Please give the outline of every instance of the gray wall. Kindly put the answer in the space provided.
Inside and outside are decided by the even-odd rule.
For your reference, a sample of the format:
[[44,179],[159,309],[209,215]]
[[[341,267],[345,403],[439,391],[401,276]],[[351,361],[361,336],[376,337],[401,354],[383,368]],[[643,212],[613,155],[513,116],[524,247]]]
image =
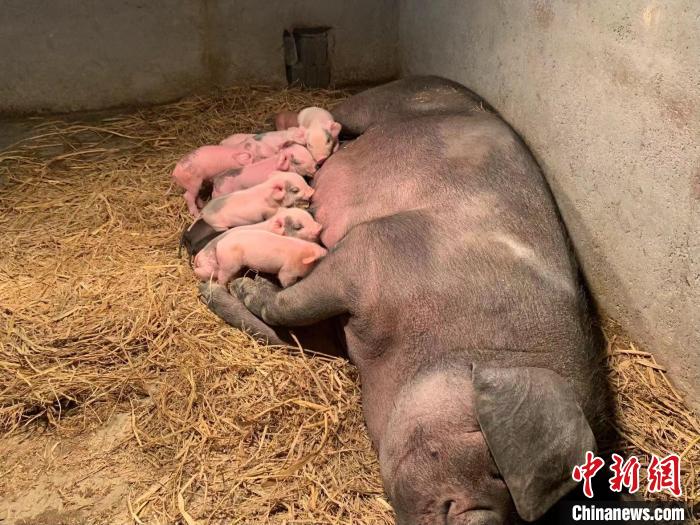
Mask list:
[[603,309],[623,324],[624,329],[650,349],[671,369],[673,379],[691,393],[696,408],[700,407],[700,69],[700,4],[695,0],[638,1],[584,0],[539,0],[535,1],[475,0],[464,2],[446,0],[399,0],[400,61],[403,73],[434,73],[452,78],[474,89],[498,109],[530,145],[548,177],[593,290]]
[[351,2],[320,0],[3,0],[0,18],[0,113],[21,113],[41,110],[68,111],[167,101],[216,86],[247,83],[286,84],[282,35],[284,29],[296,25],[324,25],[332,27],[332,78],[337,85],[382,80],[396,76],[396,0],[355,0]]

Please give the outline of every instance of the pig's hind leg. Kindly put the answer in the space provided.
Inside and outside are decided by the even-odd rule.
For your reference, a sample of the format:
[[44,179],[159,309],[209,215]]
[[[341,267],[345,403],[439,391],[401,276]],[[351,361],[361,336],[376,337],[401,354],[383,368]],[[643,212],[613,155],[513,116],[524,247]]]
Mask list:
[[239,273],[240,268],[230,268],[232,267],[222,268],[220,267],[217,274],[217,281],[219,284],[226,285],[235,275]]
[[199,285],[200,297],[210,310],[230,325],[254,336],[263,337],[270,345],[284,345],[288,344],[275,330],[265,324],[248,311],[241,301],[229,293],[226,286],[209,282],[204,282]]
[[219,284],[225,285],[244,268],[244,248],[239,245],[235,244],[218,243],[215,248],[216,258],[218,266],[217,280]]
[[342,125],[341,139],[353,138],[363,133],[371,126],[394,119],[402,119],[431,114],[443,114],[452,112],[463,113],[483,110],[481,98],[463,86],[449,80],[433,76],[416,76],[404,78],[366,90],[350,97],[334,107],[332,113],[334,117]]
[[307,326],[347,312],[352,288],[351,281],[348,274],[354,266],[343,252],[344,248],[340,247],[322,259],[310,274],[294,285],[283,289],[264,279],[239,278],[234,281],[233,290],[251,312],[270,325],[291,327],[300,326]]

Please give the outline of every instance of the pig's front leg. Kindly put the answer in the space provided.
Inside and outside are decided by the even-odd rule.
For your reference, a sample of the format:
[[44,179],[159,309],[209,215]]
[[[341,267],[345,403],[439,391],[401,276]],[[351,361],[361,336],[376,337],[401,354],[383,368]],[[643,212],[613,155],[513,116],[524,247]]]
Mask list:
[[195,191],[191,190],[187,190],[184,194],[184,198],[186,202],[189,211],[193,217],[198,217],[200,213],[200,209],[197,203],[199,188]]
[[230,325],[248,333],[253,336],[258,336],[267,340],[268,344],[275,345],[287,345],[286,341],[270,327],[261,321],[250,312],[238,298],[231,295],[225,286],[208,282],[202,282],[199,287],[201,296],[208,308]]
[[289,288],[282,289],[263,279],[238,278],[233,282],[233,290],[249,310],[269,325],[293,327],[310,325],[347,312],[349,308],[348,299],[349,295],[347,274],[343,272],[342,255],[338,250],[323,258],[308,276]]

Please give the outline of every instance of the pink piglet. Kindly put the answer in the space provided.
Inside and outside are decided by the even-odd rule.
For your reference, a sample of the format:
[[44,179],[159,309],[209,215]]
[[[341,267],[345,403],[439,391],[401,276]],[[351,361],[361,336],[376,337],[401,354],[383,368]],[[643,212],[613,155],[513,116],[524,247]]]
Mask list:
[[202,258],[198,264],[195,258],[195,273],[200,280],[216,279],[220,284],[226,284],[245,268],[277,275],[282,287],[288,287],[307,275],[313,268],[315,262],[327,254],[327,250],[318,244],[303,240],[279,235],[263,230],[232,231],[226,235],[216,244],[214,257]]
[[198,194],[204,181],[210,180],[220,173],[233,168],[240,168],[260,160],[251,151],[238,150],[221,146],[203,146],[187,155],[177,163],[171,175],[174,181],[185,190],[184,196],[191,214],[196,217],[200,211],[197,201]]

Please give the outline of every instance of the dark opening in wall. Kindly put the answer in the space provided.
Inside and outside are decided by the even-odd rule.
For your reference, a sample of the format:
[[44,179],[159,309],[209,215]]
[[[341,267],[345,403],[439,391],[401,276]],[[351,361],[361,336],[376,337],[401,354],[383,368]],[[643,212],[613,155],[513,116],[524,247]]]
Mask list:
[[326,27],[318,27],[314,28],[295,28],[290,31],[285,30],[283,35],[287,81],[291,84],[296,83],[306,87],[326,88],[330,86],[330,62],[328,50],[328,36],[330,28]]

